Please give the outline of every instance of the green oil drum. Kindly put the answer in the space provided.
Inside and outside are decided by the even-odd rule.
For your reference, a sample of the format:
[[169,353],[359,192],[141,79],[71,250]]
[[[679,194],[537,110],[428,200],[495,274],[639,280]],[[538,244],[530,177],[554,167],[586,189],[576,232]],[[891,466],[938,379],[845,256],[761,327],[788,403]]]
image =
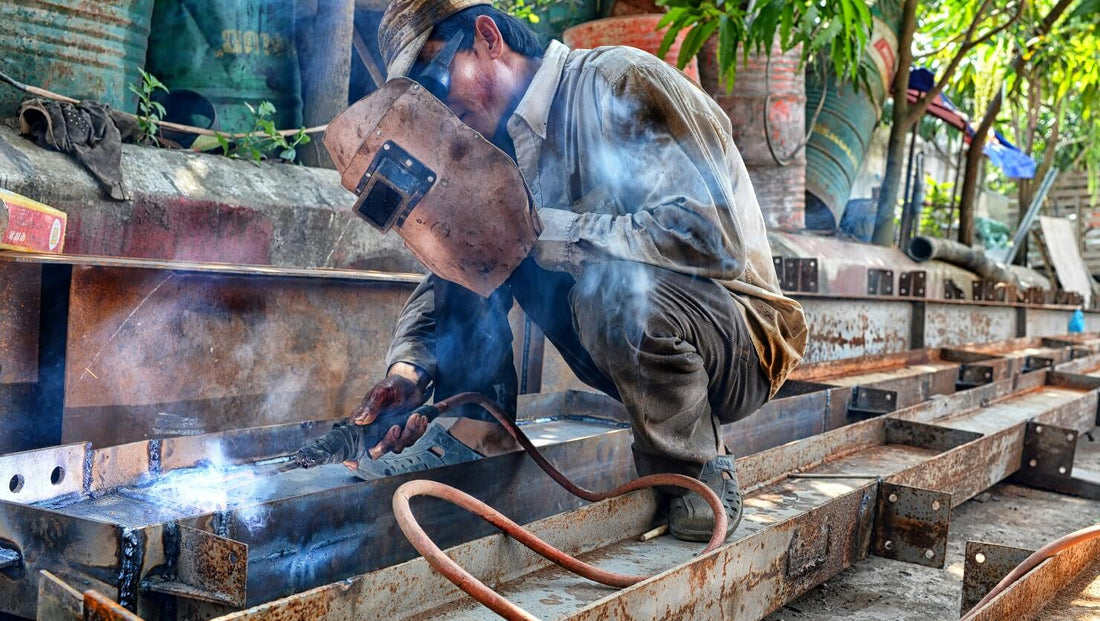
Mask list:
[[294,42],[294,0],[157,0],[153,16],[147,68],[172,90],[191,90],[207,98],[213,105],[217,114],[217,128],[226,132],[244,132],[252,129],[253,118],[244,103],[257,108],[262,101],[269,101],[276,106],[275,123],[281,128],[293,128],[302,125],[302,106],[300,92],[300,73]]
[[[139,69],[144,66],[154,0],[0,0],[0,69],[17,80],[75,98],[99,101],[121,110],[136,112],[136,98],[127,88],[140,80]],[[13,116],[26,95],[5,84],[0,84],[0,116]]]
[[882,106],[889,92],[896,67],[898,44],[897,35],[901,19],[900,0],[880,0],[873,9],[873,30],[861,63],[867,71],[870,92],[855,89],[850,83],[842,82],[827,68],[824,76],[813,70],[807,72],[805,113],[809,124],[823,96],[825,100],[806,147],[806,226],[811,229],[834,230],[839,221],[870,144],[874,129],[881,115]]

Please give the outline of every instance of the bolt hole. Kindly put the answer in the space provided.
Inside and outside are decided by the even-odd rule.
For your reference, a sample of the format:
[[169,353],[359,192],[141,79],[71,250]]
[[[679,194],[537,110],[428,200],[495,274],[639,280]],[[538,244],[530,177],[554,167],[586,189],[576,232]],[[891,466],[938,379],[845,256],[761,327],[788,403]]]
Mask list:
[[11,493],[19,493],[22,489],[24,485],[24,476],[17,474],[10,479],[9,484],[9,489]]
[[65,471],[63,467],[57,465],[52,471],[50,476],[50,480],[53,485],[58,485],[64,480],[65,476]]
[[986,558],[984,554],[980,552],[975,555],[975,562],[979,564],[983,564],[986,560]]

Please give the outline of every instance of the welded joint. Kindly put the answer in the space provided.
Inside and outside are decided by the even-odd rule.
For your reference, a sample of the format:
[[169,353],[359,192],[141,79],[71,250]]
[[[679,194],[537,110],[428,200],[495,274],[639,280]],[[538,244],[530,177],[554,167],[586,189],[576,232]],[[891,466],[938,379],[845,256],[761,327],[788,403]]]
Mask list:
[[960,616],[968,612],[1009,573],[1031,554],[1032,550],[1017,547],[978,541],[966,541],[965,552],[962,595],[960,603]]
[[1077,430],[1052,426],[1030,421],[1026,425],[1020,469],[1016,474],[1016,479],[1021,482],[1038,487],[1043,487],[1045,483],[1055,480],[1071,479],[1078,435]]
[[877,508],[872,535],[871,552],[877,556],[941,569],[945,563],[952,497],[949,493],[883,482],[878,485]]
[[848,405],[848,419],[853,420],[861,420],[891,413],[897,410],[897,391],[859,386],[852,388],[852,395]]
[[958,376],[956,383],[956,390],[963,390],[992,383],[994,376],[994,368],[988,365],[964,364],[959,367]]
[[175,524],[165,526],[162,536],[162,542],[165,564],[150,571],[141,587],[145,591],[242,608],[246,603],[248,547],[243,543],[200,530]]

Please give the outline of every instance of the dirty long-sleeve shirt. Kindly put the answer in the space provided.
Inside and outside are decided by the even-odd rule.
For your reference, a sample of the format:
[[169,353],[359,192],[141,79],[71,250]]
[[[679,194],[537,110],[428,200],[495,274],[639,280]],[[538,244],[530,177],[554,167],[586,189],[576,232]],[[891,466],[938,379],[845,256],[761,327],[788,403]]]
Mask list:
[[[801,305],[781,293],[773,266],[764,221],[742,159],[732,139],[729,119],[714,100],[677,70],[649,54],[624,46],[575,51],[552,41],[525,94],[506,124],[522,174],[530,189],[544,228],[534,250],[535,261],[544,268],[579,274],[588,263],[610,260],[635,261],[721,282],[743,310],[760,362],[771,380],[773,395],[802,356],[807,333]],[[387,362],[406,361],[434,374],[432,291],[427,281],[415,291],[400,318]]]

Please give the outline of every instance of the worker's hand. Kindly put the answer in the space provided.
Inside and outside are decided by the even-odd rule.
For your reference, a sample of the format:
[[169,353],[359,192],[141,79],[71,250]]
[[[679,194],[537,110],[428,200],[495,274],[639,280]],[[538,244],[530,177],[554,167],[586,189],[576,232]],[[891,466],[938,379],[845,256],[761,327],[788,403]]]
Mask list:
[[[389,375],[371,389],[350,417],[352,424],[361,426],[373,424],[380,419],[386,420],[412,410],[426,402],[427,395],[421,387],[427,384],[426,379],[416,367],[405,363],[397,363],[390,371]],[[420,415],[411,415],[402,425],[396,424],[391,425],[382,440],[366,451],[370,459],[376,459],[389,452],[399,453],[417,441],[427,431],[428,419]],[[343,464],[351,469],[355,469],[358,463],[354,460],[348,460]]]

